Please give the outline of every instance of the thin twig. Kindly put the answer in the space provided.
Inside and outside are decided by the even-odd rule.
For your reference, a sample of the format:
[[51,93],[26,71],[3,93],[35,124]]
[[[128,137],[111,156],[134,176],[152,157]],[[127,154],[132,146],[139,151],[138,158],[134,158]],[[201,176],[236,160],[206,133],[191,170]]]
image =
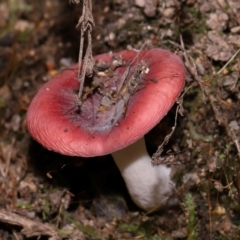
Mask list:
[[229,60],[217,73],[218,76],[230,63],[230,61],[231,63],[233,59],[237,56],[240,51],[240,49],[238,49],[238,50]]
[[[92,45],[91,34],[92,30],[95,25],[92,13],[92,4],[91,0],[83,0],[83,6],[82,15],[80,18],[76,27],[80,27],[80,46],[79,50],[78,69],[78,80],[80,84],[79,88],[78,99],[78,105],[80,106],[82,103],[82,94],[84,85],[85,77],[88,76],[92,76],[94,63],[92,55]],[[84,40],[85,34],[87,31],[87,47],[86,52],[84,58],[83,56]]]
[[162,152],[164,151],[164,147],[169,141],[169,140],[173,134],[177,126],[177,124],[178,114],[183,115],[183,109],[182,105],[184,92],[179,98],[177,101],[177,105],[178,104],[176,109],[174,125],[172,126],[171,131],[168,135],[165,136],[164,140],[160,146],[158,147],[157,151],[153,154],[152,158],[152,162],[151,162],[153,166],[159,165],[161,164],[165,164],[169,163],[172,159],[172,156],[164,158],[165,157],[161,157]]

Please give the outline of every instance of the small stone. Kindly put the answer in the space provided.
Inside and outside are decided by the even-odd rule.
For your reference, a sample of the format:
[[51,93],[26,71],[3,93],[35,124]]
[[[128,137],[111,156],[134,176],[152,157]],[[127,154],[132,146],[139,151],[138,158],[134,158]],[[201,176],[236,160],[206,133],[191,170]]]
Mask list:
[[162,13],[164,17],[169,18],[171,18],[173,15],[175,11],[175,9],[173,8],[166,8]]
[[230,43],[236,46],[236,47],[240,47],[240,35],[238,34],[236,35],[229,35],[227,39],[229,43]]
[[32,30],[34,26],[33,24],[25,20],[18,20],[15,25],[15,27],[14,27],[16,31],[23,32],[25,32],[27,30]]
[[186,238],[188,233],[187,234],[187,229],[186,228],[183,228],[176,230],[171,233],[171,236],[174,238],[183,239],[181,238]]
[[20,129],[21,119],[20,115],[18,114],[14,114],[11,120],[10,125],[13,131],[15,131],[15,132],[19,130]]
[[231,28],[231,33],[240,33],[240,26],[236,26],[236,27]]
[[228,19],[228,15],[226,13],[218,12],[216,13],[212,13],[209,15],[209,19],[206,22],[208,27],[212,30],[216,30],[220,31],[221,30],[225,30],[227,26]]
[[135,0],[135,5],[138,7],[144,8],[144,12],[147,17],[154,17],[156,13],[157,1],[155,0]]
[[221,35],[221,37],[217,31],[209,31],[208,34],[208,39],[209,41],[206,46],[206,52],[207,56],[215,60],[216,61],[227,61],[232,57],[233,53],[233,48],[232,46],[228,44],[227,38],[225,35]]
[[135,0],[135,5],[138,7],[144,7],[145,5],[145,0]]
[[157,1],[155,0],[146,0],[144,12],[146,16],[150,17],[154,17],[156,13]]
[[69,68],[73,63],[73,62],[71,58],[62,58],[61,57],[60,62],[61,67],[65,68]]
[[182,180],[184,184],[188,184],[187,183],[192,186],[199,183],[200,181],[200,179],[197,173],[195,172],[191,173],[188,173],[183,176]]
[[238,131],[240,127],[239,126],[237,121],[235,120],[234,120],[229,123],[229,127],[234,130]]

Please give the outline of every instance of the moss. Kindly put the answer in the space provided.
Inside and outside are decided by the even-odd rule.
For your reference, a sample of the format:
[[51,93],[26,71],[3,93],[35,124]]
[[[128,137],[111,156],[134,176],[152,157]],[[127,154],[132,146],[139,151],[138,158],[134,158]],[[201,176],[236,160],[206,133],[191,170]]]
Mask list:
[[119,223],[117,227],[121,232],[125,232],[129,233],[134,237],[131,237],[135,239],[148,240],[168,240],[173,239],[169,236],[159,236],[156,232],[156,227],[154,223],[153,223],[150,218],[148,221],[140,222],[139,224],[139,220],[133,223]]
[[195,210],[196,206],[193,197],[190,193],[187,193],[184,198],[183,205],[184,211],[185,209],[185,213],[187,220],[187,224],[188,238],[186,239],[191,240],[197,240],[198,238],[197,227],[196,212]]
[[[72,218],[67,212],[65,215],[66,220],[74,225],[75,225],[75,227],[85,235],[86,235],[87,239],[89,240],[93,239],[92,240],[96,239],[101,240],[107,239],[106,236],[99,231],[95,228],[90,226],[85,226],[80,223]],[[66,232],[62,232],[62,234],[66,234]]]

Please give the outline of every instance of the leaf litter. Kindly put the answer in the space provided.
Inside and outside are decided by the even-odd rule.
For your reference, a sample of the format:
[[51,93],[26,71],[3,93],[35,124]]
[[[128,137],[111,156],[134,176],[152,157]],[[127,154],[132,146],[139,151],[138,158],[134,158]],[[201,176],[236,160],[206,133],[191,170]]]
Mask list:
[[[101,157],[85,161],[81,158],[69,158],[48,151],[30,139],[25,126],[26,111],[30,101],[40,86],[63,68],[78,60],[79,30],[75,28],[81,14],[81,1],[51,1],[47,0],[30,2],[25,0],[17,1],[10,5],[8,1],[1,1],[0,6],[0,94],[0,189],[2,193],[0,197],[0,234],[3,240],[8,238],[21,239],[33,236],[57,239],[238,239],[239,235],[240,147],[239,143],[240,117],[238,109],[240,98],[239,89],[240,63],[239,59],[240,35],[239,20],[240,2],[232,0],[215,0],[210,2],[205,0],[171,1],[146,1],[143,5],[140,0],[130,2],[125,0],[93,2],[93,15],[95,22],[95,30],[91,29],[93,54],[130,48],[141,49],[145,42],[151,42],[152,46],[167,48],[182,54],[187,70],[187,81],[183,101],[172,110],[146,137],[149,152],[155,157],[159,145],[161,150],[158,159],[173,167],[172,175],[176,182],[176,195],[180,201],[177,207],[165,209],[151,215],[141,212],[130,200],[121,177],[109,156]],[[109,107],[109,97],[102,97],[102,108]],[[99,75],[104,74],[105,68],[101,62],[97,66]],[[83,89],[83,99],[94,89],[90,87]],[[176,117],[176,112],[180,107],[182,116]],[[206,136],[210,136],[211,141],[206,141]],[[116,60],[121,66],[121,59]],[[174,219],[174,223],[168,221]],[[51,179],[46,176],[50,174]]]

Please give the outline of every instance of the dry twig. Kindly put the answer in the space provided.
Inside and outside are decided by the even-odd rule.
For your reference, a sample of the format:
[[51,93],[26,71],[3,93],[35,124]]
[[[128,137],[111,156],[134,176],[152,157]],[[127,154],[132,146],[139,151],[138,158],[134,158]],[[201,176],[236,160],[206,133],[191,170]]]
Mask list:
[[[76,27],[80,27],[80,46],[79,50],[78,67],[78,80],[80,84],[78,96],[78,105],[80,106],[82,103],[82,94],[84,85],[84,81],[86,76],[91,77],[93,73],[93,68],[94,62],[92,54],[92,38],[91,36],[92,30],[95,25],[92,13],[92,4],[91,0],[83,0],[83,6],[82,15],[80,18]],[[87,48],[85,54],[84,58],[83,56],[83,52],[84,42],[85,33],[87,33]]]
[[183,107],[183,98],[186,93],[191,87],[192,86],[188,87],[186,91],[183,92],[176,102],[178,104],[176,109],[175,116],[174,126],[172,128],[170,133],[165,137],[163,142],[162,143],[158,148],[156,152],[153,154],[152,159],[152,165],[154,166],[162,164],[175,164],[175,159],[173,155],[170,155],[166,157],[163,157],[161,156],[164,150],[164,146],[169,142],[169,140],[173,134],[177,126],[177,121],[178,115],[179,113],[182,117],[183,115],[184,110]]
[[14,213],[8,212],[2,209],[0,209],[0,222],[2,222],[11,225],[18,226],[22,227],[21,233],[27,237],[28,238],[33,237],[48,236],[50,240],[56,240],[60,239],[59,235],[57,233],[51,226],[47,224],[43,224],[26,218],[27,217],[20,216]]

